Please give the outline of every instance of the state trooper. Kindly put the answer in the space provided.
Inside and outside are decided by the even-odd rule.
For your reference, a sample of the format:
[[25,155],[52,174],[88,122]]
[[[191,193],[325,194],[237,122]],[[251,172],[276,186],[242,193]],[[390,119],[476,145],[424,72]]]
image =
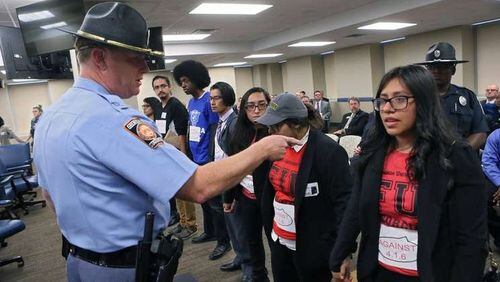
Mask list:
[[186,200],[201,203],[239,183],[244,176],[250,173],[263,161],[281,159],[287,146],[297,144],[297,140],[281,136],[266,138],[237,155],[205,166],[199,166],[190,161],[184,154],[169,144],[164,143],[155,124],[141,113],[127,106],[122,99],[130,98],[138,94],[143,76],[148,70],[145,60],[148,55],[161,55],[148,49],[148,31],[145,19],[135,10],[126,4],[115,2],[108,2],[95,5],[89,9],[79,30],[73,33],[77,38],[75,44],[80,70],[80,77],[76,78],[73,86],[56,102],[48,108],[38,124],[34,152],[34,157],[43,194],[54,209],[61,232],[69,243],[70,253],[67,260],[67,281],[134,281],[137,242],[142,239],[144,225],[144,213],[152,211],[159,215],[154,225],[154,235],[159,234],[165,227],[165,219],[169,219],[169,201],[173,196]]
[[444,42],[439,42],[430,46],[426,54],[425,62],[417,63],[419,65],[425,65],[432,74],[437,84],[442,106],[451,123],[455,128],[457,133],[461,136],[467,139],[468,143],[475,149],[479,149],[485,142],[487,134],[489,130],[485,116],[475,93],[467,88],[458,86],[451,83],[451,79],[456,71],[456,64],[469,62],[465,60],[457,60],[455,54],[455,49],[450,43]]

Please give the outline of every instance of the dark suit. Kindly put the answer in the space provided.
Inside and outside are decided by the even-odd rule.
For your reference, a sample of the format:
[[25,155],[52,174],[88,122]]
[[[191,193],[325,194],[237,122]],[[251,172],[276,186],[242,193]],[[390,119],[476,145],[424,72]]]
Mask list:
[[[484,179],[476,152],[468,145],[454,145],[447,157],[455,169],[450,173],[440,167],[437,153],[431,153],[426,163],[426,177],[418,183],[417,209],[418,225],[418,252],[417,259],[419,279],[426,282],[455,281],[481,281],[486,256],[485,245],[487,234],[486,206],[487,202]],[[361,231],[361,239],[358,258],[358,281],[372,281],[378,267],[378,245],[380,226],[379,203],[381,180],[386,148],[381,148],[370,157],[361,156],[360,163],[367,159],[366,166],[355,170],[353,193],[341,225],[338,237],[330,259],[331,271],[339,271],[342,260],[350,254],[350,247]],[[447,188],[449,183],[453,183],[451,188]]]
[[[282,260],[276,261],[273,249],[281,247],[278,242],[273,242],[270,236],[272,228],[274,215],[273,201],[275,196],[275,190],[268,180],[262,193],[262,214],[266,233],[271,246],[273,272],[275,281],[294,281],[298,275],[301,281],[330,281],[331,275],[328,265],[328,258],[336,237],[341,218],[350,194],[352,185],[347,153],[340,145],[324,134],[315,130],[311,130],[296,180],[295,191],[296,245],[296,250],[293,254],[295,267]],[[307,184],[316,182],[318,186],[318,195],[305,197]],[[286,270],[291,267],[291,271]]]
[[[368,113],[365,112],[361,110],[359,110],[354,116],[352,120],[349,124],[348,128],[345,129],[345,135],[354,135],[361,136],[363,135],[363,131],[368,121],[369,117]],[[344,129],[345,126],[348,121],[350,116],[351,116],[351,113],[347,113],[343,115],[343,116],[340,129]]]

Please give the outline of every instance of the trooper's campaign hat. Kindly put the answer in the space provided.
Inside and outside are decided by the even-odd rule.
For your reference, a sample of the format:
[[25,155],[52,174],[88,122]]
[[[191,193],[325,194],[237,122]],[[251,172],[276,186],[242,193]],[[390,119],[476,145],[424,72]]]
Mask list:
[[450,43],[444,42],[439,42],[430,46],[426,54],[425,62],[417,63],[417,65],[427,65],[447,63],[451,63],[455,64],[460,63],[465,63],[469,61],[463,60],[457,60],[455,54],[455,49]]

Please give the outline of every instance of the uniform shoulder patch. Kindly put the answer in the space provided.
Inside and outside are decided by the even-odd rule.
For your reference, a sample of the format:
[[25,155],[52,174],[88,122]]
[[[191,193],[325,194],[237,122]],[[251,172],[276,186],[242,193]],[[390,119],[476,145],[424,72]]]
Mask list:
[[164,144],[164,142],[160,134],[150,125],[139,118],[133,118],[125,123],[124,128],[127,131],[151,148],[156,150],[160,146]]

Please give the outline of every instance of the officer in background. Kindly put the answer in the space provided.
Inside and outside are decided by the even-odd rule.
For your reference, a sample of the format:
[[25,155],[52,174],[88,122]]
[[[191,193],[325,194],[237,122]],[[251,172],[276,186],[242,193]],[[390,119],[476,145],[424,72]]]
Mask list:
[[281,159],[287,146],[297,144],[297,140],[281,136],[266,138],[237,155],[205,166],[199,166],[190,161],[183,153],[163,141],[157,127],[152,121],[136,110],[128,107],[122,100],[138,95],[143,75],[149,70],[145,61],[147,55],[158,54],[148,49],[148,29],[144,18],[135,10],[126,4],[115,2],[99,3],[90,8],[79,30],[74,33],[77,37],[75,46],[80,67],[80,75],[69,90],[55,103],[47,109],[37,125],[34,156],[43,195],[54,209],[61,232],[69,243],[70,254],[67,260],[67,281],[134,281],[137,243],[142,237],[144,226],[144,213],[152,211],[159,215],[153,228],[155,236],[160,233],[169,217],[169,199],[176,197],[190,201],[203,202],[239,183],[244,176],[250,173],[265,159]]
[[438,90],[440,95],[442,106],[451,123],[455,127],[458,134],[467,139],[468,143],[475,149],[479,149],[485,142],[487,134],[489,130],[485,117],[479,102],[474,92],[466,88],[455,85],[451,83],[451,79],[456,71],[456,64],[469,62],[462,60],[456,60],[455,53],[455,49],[450,43],[444,42],[440,42],[432,45],[428,50],[426,56],[426,61],[417,65],[425,65],[432,74],[437,84]]

